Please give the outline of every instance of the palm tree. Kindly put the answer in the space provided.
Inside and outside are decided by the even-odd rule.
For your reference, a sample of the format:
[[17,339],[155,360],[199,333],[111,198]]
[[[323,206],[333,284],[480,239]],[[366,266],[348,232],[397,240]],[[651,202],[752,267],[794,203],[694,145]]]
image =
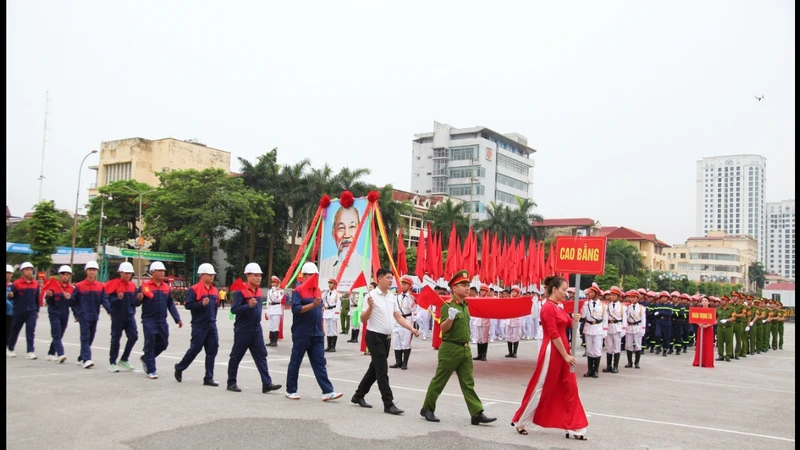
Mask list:
[[486,210],[487,217],[483,221],[479,222],[478,226],[480,229],[487,230],[492,234],[496,235],[501,240],[509,235],[508,222],[508,216],[509,212],[507,207],[503,205],[497,205],[492,200]]
[[606,251],[606,263],[614,265],[618,270],[623,282],[626,275],[633,275],[644,269],[644,264],[642,263],[641,254],[636,247],[624,240],[613,240],[608,243]]
[[524,237],[532,237],[537,240],[541,240],[541,230],[538,228],[533,226],[533,223],[538,222],[542,223],[544,219],[542,215],[533,212],[532,210],[538,206],[533,200],[527,198],[523,199],[520,197],[516,197],[518,204],[518,208],[513,212],[525,221],[525,225],[520,224],[520,228],[525,229]]
[[763,289],[766,283],[766,271],[762,263],[758,261],[751,263],[748,269],[748,276],[750,284],[755,284],[757,289]]
[[363,168],[351,169],[348,167],[344,167],[332,178],[332,187],[339,189],[337,192],[329,194],[332,197],[337,197],[342,191],[349,190],[356,198],[365,196],[374,187],[360,179],[372,173],[369,168]]
[[306,217],[306,212],[310,209],[305,206],[310,205],[317,206],[319,197],[314,198],[308,188],[308,180],[306,177],[306,169],[310,166],[311,162],[307,157],[293,165],[287,166],[283,166],[281,172],[281,177],[282,202],[288,206],[290,210],[288,216],[291,222],[290,247],[290,256],[294,256],[295,252],[295,241],[298,234],[298,227],[305,225],[312,217]]
[[432,230],[442,233],[442,237],[443,241],[448,241],[452,225],[454,222],[458,233],[463,239],[469,230],[469,220],[464,214],[463,204],[453,202],[451,198],[448,199],[438,204],[433,208],[429,209],[425,216],[426,220],[431,222],[431,226]]
[[[388,235],[391,240],[392,248],[396,250],[396,238],[398,229],[401,227],[405,230],[407,224],[404,223],[402,216],[411,214],[413,207],[409,201],[395,201],[393,198],[393,188],[390,183],[380,188],[379,195],[378,205]],[[404,231],[404,235],[408,236],[408,232]]]

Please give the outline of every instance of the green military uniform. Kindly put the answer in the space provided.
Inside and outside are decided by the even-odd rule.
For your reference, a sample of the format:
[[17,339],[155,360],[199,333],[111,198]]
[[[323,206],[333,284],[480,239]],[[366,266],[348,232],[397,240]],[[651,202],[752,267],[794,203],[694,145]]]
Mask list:
[[[423,405],[423,409],[431,412],[435,411],[437,400],[453,373],[457,375],[462,393],[466,402],[471,416],[475,416],[481,413],[484,408],[474,389],[473,363],[471,350],[469,343],[471,338],[469,309],[465,300],[458,304],[454,296],[451,301],[442,305],[440,316],[443,322],[449,317],[449,309],[455,309],[459,311],[453,320],[450,328],[442,334],[442,344],[438,351],[438,363],[436,372],[429,385]],[[467,271],[460,271],[452,278],[450,285],[458,284],[459,280],[469,281]]]
[[783,348],[784,329],[784,325],[786,318],[790,316],[790,312],[791,311],[782,309],[781,312],[781,316],[782,320],[779,323],[779,346],[778,348],[782,350]]
[[759,310],[758,316],[762,318],[756,320],[760,321],[759,341],[758,345],[761,352],[767,352],[769,347],[769,338],[770,324],[769,322],[765,322],[768,317],[768,311],[765,304],[761,303],[765,305]]
[[[718,361],[724,360],[729,362],[733,357],[733,322],[729,320],[734,313],[734,309],[727,304],[717,309],[717,333]],[[725,319],[725,323],[721,322]]]
[[760,300],[758,303],[754,303],[749,315],[750,322],[752,323],[750,333],[750,351],[752,355],[760,354],[760,341],[761,325],[761,320],[756,318],[760,315]]
[[349,332],[350,319],[349,315],[350,307],[350,301],[349,296],[346,298],[342,298],[341,305],[340,316],[341,334],[347,335]]
[[739,356],[743,356],[743,343],[745,323],[746,306],[742,304],[736,303],[731,306],[735,313],[735,317],[733,325],[733,333],[735,338],[734,353],[734,359],[739,359]]
[[768,311],[768,318],[773,319],[769,322],[770,326],[771,346],[771,350],[777,350],[778,346],[779,311],[773,309]]

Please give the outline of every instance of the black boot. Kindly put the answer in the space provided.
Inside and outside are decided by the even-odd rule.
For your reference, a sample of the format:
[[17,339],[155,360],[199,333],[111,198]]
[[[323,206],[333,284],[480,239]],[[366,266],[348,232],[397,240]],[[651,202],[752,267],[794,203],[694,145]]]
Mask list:
[[599,357],[594,357],[596,358],[591,358],[593,359],[592,370],[593,375],[591,376],[594,378],[599,378],[599,369],[601,358]]
[[326,336],[327,346],[324,350],[324,352],[330,352],[331,350],[331,345],[332,339],[330,336]]
[[481,361],[487,361],[488,345],[488,343],[483,343],[482,346]]
[[[623,367],[628,368],[632,368],[633,366],[632,360],[633,352],[631,351],[626,351],[627,360],[627,364]],[[638,354],[640,352],[637,352],[637,356]]]
[[509,352],[505,357],[509,358],[514,356],[513,353],[513,345],[511,342],[507,342],[507,344]]
[[650,353],[654,353],[655,348],[654,346],[650,346],[649,354]]
[[359,329],[352,329],[351,332],[351,339],[346,342],[353,343],[358,343],[358,341]]
[[394,350],[395,360],[395,364],[394,364],[388,367],[391,368],[400,368],[402,365],[403,358],[403,354],[402,350]]
[[476,346],[477,354],[473,359],[475,361],[480,360],[482,356],[482,348],[483,344],[479,343],[478,342]]
[[270,346],[276,347],[278,346],[279,332],[280,331],[275,331],[271,333],[273,334],[272,345]]
[[602,368],[602,372],[607,373],[611,373],[612,371],[612,366],[613,354],[609,353],[608,352],[606,356],[607,362],[607,367],[603,369]]
[[615,355],[614,353],[612,373],[618,373],[619,360],[620,360],[621,355],[620,353],[616,353]]
[[519,345],[519,342],[515,342],[513,345],[513,358],[517,358],[517,353]]
[[407,370],[408,368],[408,364],[409,356],[410,358],[411,349],[406,349],[404,350],[403,351],[403,363],[401,367],[402,370]]
[[338,338],[338,336],[332,336],[331,339],[331,352],[336,352],[336,346]]
[[640,367],[639,365],[641,356],[642,355],[642,351],[636,351],[635,354],[635,363],[634,367],[637,369],[641,368]]
[[592,377],[593,375],[594,362],[594,358],[592,357],[587,357],[587,373],[584,374],[583,377]]
[[676,353],[675,351],[676,356],[679,356],[681,353],[681,348],[683,348],[679,346],[677,347],[676,348]]

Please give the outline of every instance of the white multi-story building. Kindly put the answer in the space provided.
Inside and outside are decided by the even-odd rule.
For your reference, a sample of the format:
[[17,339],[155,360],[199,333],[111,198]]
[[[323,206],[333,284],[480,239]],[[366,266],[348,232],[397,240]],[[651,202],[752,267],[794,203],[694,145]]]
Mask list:
[[766,159],[758,155],[730,155],[705,158],[697,162],[696,221],[696,230],[698,235],[706,236],[711,231],[722,231],[734,235],[750,235],[758,242],[758,260],[763,262],[766,256],[767,227],[765,222],[766,214],[765,185]]
[[413,193],[424,196],[444,194],[462,200],[473,221],[485,219],[487,207],[492,200],[499,205],[517,207],[516,197],[531,200],[534,162],[531,155],[536,151],[527,145],[527,138],[517,133],[501,134],[483,126],[460,129],[442,123],[434,122],[434,131],[415,135],[412,146],[412,170],[411,189]]
[[779,274],[788,279],[795,280],[795,200],[786,200],[781,202],[767,203],[766,207],[767,213],[767,246],[765,262],[765,266],[768,272]]

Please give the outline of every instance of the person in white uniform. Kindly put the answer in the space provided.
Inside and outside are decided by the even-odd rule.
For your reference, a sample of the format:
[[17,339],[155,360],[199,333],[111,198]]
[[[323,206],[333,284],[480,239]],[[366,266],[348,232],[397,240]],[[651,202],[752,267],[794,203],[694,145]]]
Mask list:
[[273,275],[271,278],[271,287],[267,295],[267,313],[269,325],[269,344],[266,345],[272,347],[277,347],[280,327],[280,323],[283,313],[283,302],[285,294],[284,290],[279,288],[280,280],[278,277]]
[[620,288],[613,286],[609,289],[611,301],[606,308],[606,322],[607,332],[605,340],[607,367],[602,370],[606,373],[618,373],[618,369],[621,347],[621,340],[626,330],[624,305],[620,302],[620,298],[623,294]]
[[[394,349],[395,363],[389,368],[399,368],[406,370],[411,351],[411,346],[412,332],[401,325],[395,320],[392,331],[392,340]],[[415,303],[415,301],[410,291],[413,285],[413,281],[408,275],[401,277],[401,293],[395,297],[399,312],[406,321],[410,321]]]
[[[509,352],[505,357],[513,358],[517,358],[517,351],[519,346],[519,342],[521,337],[522,320],[521,316],[516,318],[507,319],[505,325],[505,333],[506,341],[508,346]],[[513,285],[511,289],[510,297],[514,298],[520,296],[521,290],[519,286]]]
[[581,310],[581,317],[584,322],[584,334],[586,341],[586,354],[588,361],[588,370],[584,377],[598,378],[598,374],[602,351],[605,323],[606,318],[605,311],[606,305],[599,299],[603,292],[595,282],[586,292],[587,300],[584,304]]
[[[626,310],[625,317],[626,329],[625,342],[627,357],[627,361],[626,368],[634,367],[638,370],[642,351],[642,340],[645,332],[646,322],[646,308],[639,304],[640,293],[634,290],[630,290],[625,294],[630,303]],[[635,362],[632,361],[635,354]]]
[[417,325],[423,340],[426,340],[430,332],[431,320],[431,315],[429,311],[415,303],[415,322]]
[[325,330],[327,341],[327,348],[323,351],[328,352],[336,352],[336,346],[338,338],[338,324],[341,307],[341,300],[339,292],[336,290],[337,284],[335,277],[328,280],[328,289],[323,295],[323,319],[325,326]]
[[531,312],[533,334],[532,336],[534,340],[539,340],[543,338],[542,329],[540,321],[540,314],[542,303],[540,300],[538,293],[534,292],[532,300],[532,314]]
[[[474,360],[487,361],[486,355],[487,356],[489,337],[490,319],[482,318],[476,318],[475,336],[476,340],[478,355],[472,358]],[[489,297],[489,287],[485,284],[480,285],[480,297]]]

